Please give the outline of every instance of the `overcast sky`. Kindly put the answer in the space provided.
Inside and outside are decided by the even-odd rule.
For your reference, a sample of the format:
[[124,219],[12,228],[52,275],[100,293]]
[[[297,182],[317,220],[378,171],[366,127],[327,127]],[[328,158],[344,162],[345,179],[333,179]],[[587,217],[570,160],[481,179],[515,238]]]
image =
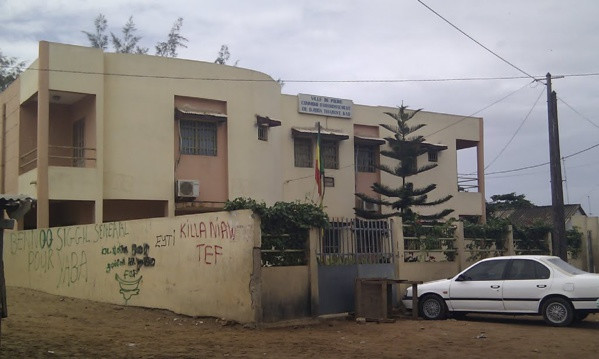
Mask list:
[[[163,40],[177,17],[184,17],[182,34],[189,39],[188,48],[179,50],[179,57],[213,62],[222,43],[229,46],[232,63],[238,60],[238,66],[263,72],[287,82],[282,91],[289,94],[306,93],[350,99],[359,104],[396,106],[402,103],[429,111],[483,117],[485,133],[486,196],[512,192],[521,193],[538,205],[551,205],[549,165],[521,171],[494,173],[545,163],[549,158],[545,85],[526,76],[544,78],[547,72],[566,77],[552,81],[558,98],[562,158],[599,144],[599,0],[512,0],[492,1],[470,0],[422,0],[430,7],[463,31],[513,65],[507,64],[456,30],[416,0],[312,0],[197,1],[175,0],[164,1],[144,0],[0,0],[0,50],[6,55],[15,56],[29,63],[37,57],[37,42],[41,40],[82,45],[89,45],[82,30],[93,31],[93,20],[100,12],[106,16],[110,31],[117,33],[132,14],[143,46],[153,49],[155,43]],[[564,159],[564,197],[567,202],[581,204],[587,213],[599,214],[599,146]],[[467,152],[458,169],[464,174],[475,170]],[[514,80],[390,81],[489,78],[515,78]]]

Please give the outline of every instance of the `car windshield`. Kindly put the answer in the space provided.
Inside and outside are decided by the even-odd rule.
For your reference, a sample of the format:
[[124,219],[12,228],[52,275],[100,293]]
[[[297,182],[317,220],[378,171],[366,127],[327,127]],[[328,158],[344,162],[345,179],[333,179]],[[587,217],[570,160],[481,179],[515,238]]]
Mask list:
[[549,258],[551,259],[547,259],[547,261],[564,271],[569,274],[574,275],[578,275],[588,273],[575,267],[564,261],[560,258]]

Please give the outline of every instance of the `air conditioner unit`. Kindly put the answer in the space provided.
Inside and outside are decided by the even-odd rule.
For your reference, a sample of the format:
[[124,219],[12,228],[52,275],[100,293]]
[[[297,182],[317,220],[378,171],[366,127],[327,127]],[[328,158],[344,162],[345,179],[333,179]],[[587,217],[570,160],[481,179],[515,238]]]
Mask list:
[[195,198],[199,196],[199,181],[195,180],[176,180],[176,196],[179,198]]
[[377,212],[379,211],[379,205],[377,204],[364,201],[362,203],[362,209],[366,211]]

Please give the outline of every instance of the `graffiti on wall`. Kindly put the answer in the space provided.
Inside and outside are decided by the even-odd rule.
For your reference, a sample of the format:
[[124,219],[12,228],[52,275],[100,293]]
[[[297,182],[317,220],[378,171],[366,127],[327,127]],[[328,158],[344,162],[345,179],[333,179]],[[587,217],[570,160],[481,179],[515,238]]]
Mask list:
[[184,222],[180,223],[179,236],[182,239],[192,239],[196,238],[201,239],[226,239],[235,240],[235,228],[230,223],[217,220],[208,222],[204,221],[200,221],[196,222],[188,220]]
[[155,258],[149,256],[150,246],[148,243],[138,244],[133,243],[130,247],[120,244],[109,248],[103,247],[100,254],[118,257],[106,263],[106,273],[110,273],[114,270],[123,268],[121,276],[116,272],[114,277],[119,287],[119,292],[125,300],[126,305],[132,296],[138,295],[140,291],[139,287],[143,276],[139,275],[140,270],[144,267],[154,267],[156,263]]
[[84,244],[97,242],[99,239],[89,237],[87,226],[74,226],[72,227],[60,227],[28,231],[11,232],[8,234],[10,243],[10,254],[16,254],[22,251],[27,253],[27,268],[29,272],[42,273],[57,272],[56,284],[57,288],[71,286],[81,282],[86,283],[88,279],[88,261],[86,251],[81,248]]
[[[229,243],[252,237],[245,234],[249,229],[241,227],[231,220],[222,220],[216,217],[203,220],[199,217],[182,217],[181,220],[172,221],[170,227],[164,225],[158,233],[152,233],[150,225],[134,229],[128,228],[128,222],[118,222],[10,232],[6,233],[7,247],[12,255],[19,254],[18,258],[30,274],[29,281],[39,283],[40,277],[45,282],[55,283],[57,289],[70,288],[81,288],[89,283],[112,283],[127,305],[133,298],[143,293],[143,282],[153,278],[146,271],[158,266],[157,259],[168,257],[175,249],[189,253],[188,258],[194,258],[200,266],[212,266],[215,270],[227,262],[232,254]],[[108,276],[109,282],[97,277],[98,273],[104,273]]]
[[175,235],[176,231],[172,229],[172,234],[157,235],[156,238],[155,247],[159,248],[164,247],[168,247],[175,246]]
[[218,219],[211,221],[199,221],[195,222],[190,220],[180,223],[179,232],[180,239],[197,240],[201,240],[195,245],[198,250],[198,259],[200,263],[208,265],[217,265],[220,257],[223,255],[223,246],[207,242],[207,240],[235,240],[236,232],[236,228],[231,223],[224,221],[220,221]]

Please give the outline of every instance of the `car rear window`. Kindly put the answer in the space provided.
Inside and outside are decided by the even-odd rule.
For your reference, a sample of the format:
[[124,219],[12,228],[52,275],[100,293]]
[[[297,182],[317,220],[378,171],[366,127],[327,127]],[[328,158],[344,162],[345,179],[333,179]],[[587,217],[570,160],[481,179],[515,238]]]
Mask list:
[[578,275],[588,273],[573,266],[559,258],[548,258],[547,261],[559,268],[565,272],[572,275]]

